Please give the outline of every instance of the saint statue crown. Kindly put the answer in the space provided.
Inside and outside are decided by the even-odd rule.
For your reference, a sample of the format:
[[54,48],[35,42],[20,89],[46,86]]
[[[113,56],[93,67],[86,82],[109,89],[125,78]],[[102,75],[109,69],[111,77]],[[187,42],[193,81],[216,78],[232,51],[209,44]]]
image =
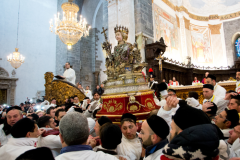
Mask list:
[[128,34],[129,31],[128,28],[120,25],[121,26],[116,25],[116,27],[114,29],[115,33],[120,32],[122,32]]

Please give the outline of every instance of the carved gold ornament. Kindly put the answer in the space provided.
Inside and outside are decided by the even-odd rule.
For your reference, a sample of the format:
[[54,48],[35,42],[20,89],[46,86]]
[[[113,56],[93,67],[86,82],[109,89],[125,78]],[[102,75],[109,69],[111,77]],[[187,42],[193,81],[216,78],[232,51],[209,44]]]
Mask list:
[[145,101],[145,106],[149,109],[154,109],[155,107],[152,100],[149,98],[148,97]]
[[103,106],[103,110],[104,108],[107,112],[111,112],[120,111],[123,107],[123,103],[118,103],[116,100],[112,99],[107,102],[104,102]]

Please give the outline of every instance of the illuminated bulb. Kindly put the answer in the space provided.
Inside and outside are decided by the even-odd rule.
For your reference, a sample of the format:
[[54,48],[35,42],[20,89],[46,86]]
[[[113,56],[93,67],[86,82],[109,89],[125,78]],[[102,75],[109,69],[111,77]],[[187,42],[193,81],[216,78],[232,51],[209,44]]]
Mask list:
[[71,48],[72,45],[71,44],[67,44],[68,49],[70,50],[72,47]]

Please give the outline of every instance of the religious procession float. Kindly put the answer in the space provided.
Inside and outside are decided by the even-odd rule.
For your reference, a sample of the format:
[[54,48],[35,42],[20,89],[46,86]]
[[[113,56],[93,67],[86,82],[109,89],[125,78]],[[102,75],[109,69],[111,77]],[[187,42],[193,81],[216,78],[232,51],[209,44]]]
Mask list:
[[105,37],[105,41],[102,45],[102,47],[107,56],[106,61],[106,71],[104,71],[107,75],[108,79],[104,82],[105,84],[105,89],[104,93],[101,97],[103,101],[102,109],[97,113],[96,117],[106,116],[110,118],[114,123],[120,124],[121,116],[125,113],[131,113],[137,117],[137,122],[141,121],[146,119],[152,109],[157,109],[160,107],[155,104],[153,97],[154,91],[150,89],[149,90],[147,77],[142,74],[142,69],[147,66],[147,63],[141,62],[142,58],[141,59],[140,51],[137,47],[137,43],[131,44],[127,42],[128,36],[128,28],[121,26],[117,26],[114,28],[115,36],[118,42],[118,45],[114,47],[114,53],[111,52],[112,46],[109,42],[105,31],[103,27],[103,33]]

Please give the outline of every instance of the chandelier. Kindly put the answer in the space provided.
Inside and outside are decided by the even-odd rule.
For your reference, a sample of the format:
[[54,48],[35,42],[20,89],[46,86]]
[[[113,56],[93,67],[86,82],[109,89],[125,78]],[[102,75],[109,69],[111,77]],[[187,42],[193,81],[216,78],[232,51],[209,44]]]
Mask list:
[[68,2],[62,4],[61,9],[62,7],[63,13],[62,20],[59,19],[60,14],[54,15],[54,25],[52,18],[50,21],[50,29],[52,33],[54,29],[55,30],[55,34],[58,35],[62,42],[68,46],[68,49],[71,49],[71,46],[77,43],[81,38],[83,36],[85,37],[89,35],[89,31],[91,27],[87,25],[87,23],[85,19],[84,20],[80,14],[80,21],[77,20],[77,12],[79,11],[79,7],[74,2],[73,4],[73,0],[69,0]]
[[10,65],[16,69],[21,66],[22,63],[24,63],[24,59],[26,59],[21,55],[20,54],[18,51],[18,48],[15,48],[15,53],[14,51],[12,55],[11,53],[8,57],[7,55],[7,60],[12,64]]
[[[8,57],[7,55],[7,60],[10,62],[11,66],[15,68],[16,69],[20,67],[23,62],[24,64],[24,60],[25,58],[21,55],[20,54],[18,51],[18,48],[15,48],[15,53],[14,51],[12,55],[11,53]],[[18,39],[19,23],[19,18],[20,4],[20,0],[19,1],[19,6],[18,15],[18,19],[17,34],[17,42],[16,46],[18,46]]]

